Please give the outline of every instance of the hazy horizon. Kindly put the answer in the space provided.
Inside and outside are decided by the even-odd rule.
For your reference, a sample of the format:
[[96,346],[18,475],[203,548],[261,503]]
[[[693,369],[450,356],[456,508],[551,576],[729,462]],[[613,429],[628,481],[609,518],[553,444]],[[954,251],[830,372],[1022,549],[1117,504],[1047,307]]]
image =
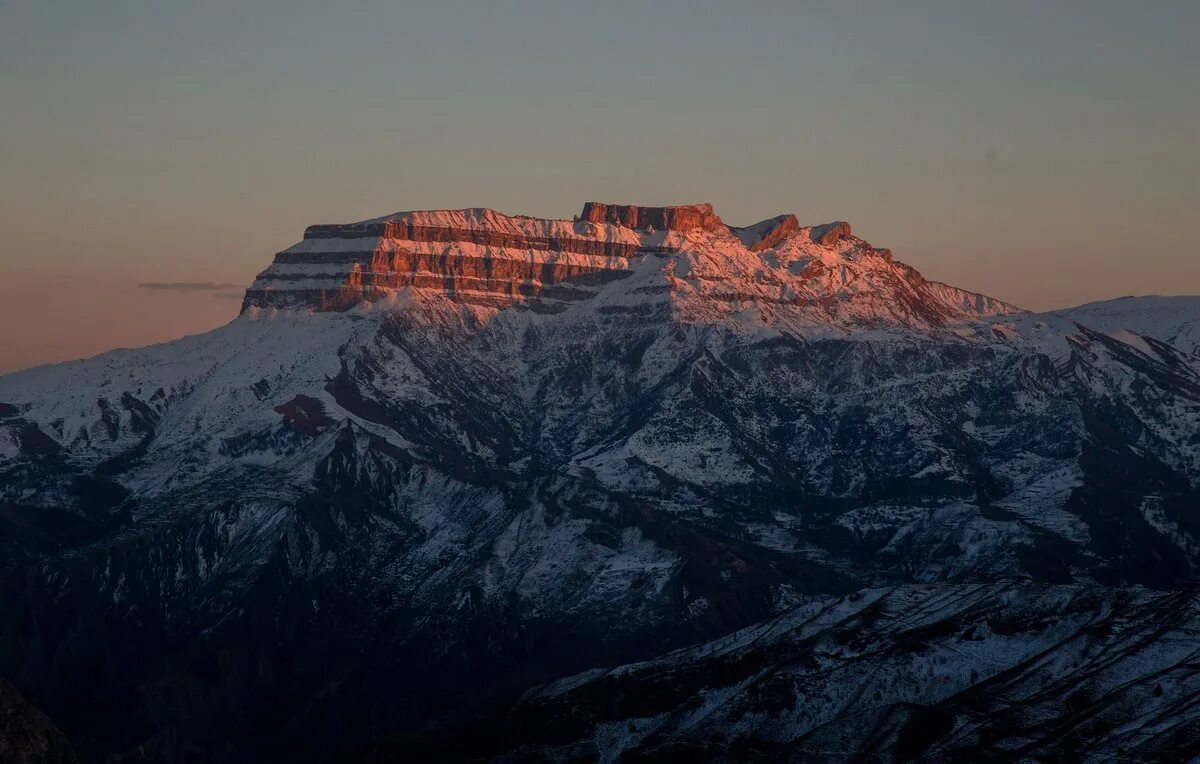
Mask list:
[[0,139],[7,170],[0,178],[0,274],[0,372],[161,341],[219,326],[236,316],[242,288],[311,223],[360,220],[404,209],[491,207],[508,213],[570,218],[588,200],[654,205],[711,202],[726,222],[738,226],[790,211],[806,225],[847,219],[859,235],[932,278],[1039,311],[1127,295],[1200,293],[1200,266],[1190,228],[1200,201],[1200,100],[1194,96],[1200,6],[1188,3],[1022,2],[971,8],[949,2],[814,4],[801,11],[770,2],[737,9],[679,3],[590,6],[521,4],[399,9],[390,4],[275,3],[188,8],[17,2],[0,13],[0,94],[9,106]]

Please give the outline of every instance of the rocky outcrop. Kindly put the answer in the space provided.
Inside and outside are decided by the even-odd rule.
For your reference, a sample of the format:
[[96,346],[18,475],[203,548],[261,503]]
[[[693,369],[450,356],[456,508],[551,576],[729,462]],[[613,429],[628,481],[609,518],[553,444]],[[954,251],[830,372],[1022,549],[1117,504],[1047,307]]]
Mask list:
[[[486,229],[418,225],[407,221],[388,221],[374,224],[320,225],[307,227],[304,236],[306,240],[331,238],[350,239],[375,237],[419,243],[466,243],[498,248],[529,249],[604,257],[632,258],[643,254],[662,254],[672,250],[664,247],[644,246],[640,244],[558,236],[531,236]],[[280,253],[295,262],[318,262],[312,259],[296,259],[296,253]]]
[[814,242],[829,247],[834,246],[851,235],[851,227],[849,223],[842,221],[837,221],[831,223],[815,226],[811,230],[811,237]]
[[[272,307],[340,311],[402,293],[492,309],[518,306],[543,313],[560,312],[605,294],[601,310],[655,310],[668,305],[698,320],[714,320],[743,304],[776,305],[798,320],[852,324],[936,325],[977,315],[975,295],[932,289],[912,270],[891,262],[890,254],[852,236],[849,224],[841,221],[805,229],[791,213],[776,216],[742,228],[724,225],[709,204],[651,207],[588,202],[574,220],[508,215],[486,208],[409,211],[355,223],[309,226],[301,242],[281,252],[246,292],[243,309]],[[619,280],[627,283],[617,290],[606,287]]]
[[731,228],[731,230],[751,252],[758,252],[773,248],[798,231],[800,227],[797,218],[790,213],[765,220],[753,225],[742,228]]
[[698,228],[710,231],[717,231],[723,225],[720,218],[716,215],[711,204],[705,204],[659,207],[645,207],[634,205],[618,205],[595,202],[586,202],[580,216],[581,220],[594,223],[606,223],[636,229],[653,228],[659,230],[689,230]]
[[273,410],[285,417],[297,430],[314,437],[336,423],[326,412],[324,406],[320,400],[304,395],[296,395],[286,403],[275,406]]
[[[281,273],[273,275],[274,288],[251,288],[246,294],[246,305],[282,307],[300,300],[318,309],[337,310],[348,308],[362,301],[407,287],[438,291],[456,301],[474,304],[500,306],[532,298],[548,298],[561,301],[574,301],[592,296],[594,287],[628,276],[630,271],[564,262],[535,262],[527,260],[423,254],[405,251],[391,251],[365,254],[337,260],[324,258],[331,253],[321,253],[318,262],[351,266],[347,274],[330,273],[329,279],[341,282],[331,288],[314,288],[305,286],[314,279],[311,273]],[[282,254],[277,262],[313,262],[302,256],[290,260]],[[289,282],[297,282],[302,290],[288,289]]]

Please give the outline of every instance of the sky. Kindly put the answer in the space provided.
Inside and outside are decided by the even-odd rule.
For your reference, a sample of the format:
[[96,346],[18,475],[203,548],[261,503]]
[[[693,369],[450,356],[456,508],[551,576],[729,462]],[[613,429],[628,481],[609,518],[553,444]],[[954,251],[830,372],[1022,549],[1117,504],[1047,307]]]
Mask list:
[[243,287],[311,223],[355,221],[405,209],[485,207],[535,216],[570,217],[589,199],[649,205],[712,202],[725,222],[740,226],[790,211],[806,224],[848,219],[858,234],[933,278],[1039,310],[1132,294],[1200,294],[1200,256],[1192,233],[1200,203],[1200,2],[1023,1],[542,3],[252,2],[163,3],[4,0],[0,13],[0,372],[168,339],[213,328],[235,317]]

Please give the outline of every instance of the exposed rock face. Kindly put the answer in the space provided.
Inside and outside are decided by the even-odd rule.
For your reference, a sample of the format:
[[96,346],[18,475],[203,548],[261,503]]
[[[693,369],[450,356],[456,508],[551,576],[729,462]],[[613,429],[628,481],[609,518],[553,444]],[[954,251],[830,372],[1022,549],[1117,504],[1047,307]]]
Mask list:
[[794,215],[781,215],[741,229],[724,225],[709,205],[646,207],[589,202],[575,221],[506,215],[489,209],[404,212],[358,223],[309,226],[299,243],[277,254],[273,263],[247,291],[243,308],[304,307],[319,310],[347,310],[362,303],[394,298],[432,298],[491,310],[515,306],[541,313],[556,313],[584,301],[622,310],[653,305],[707,320],[738,310],[745,303],[780,305],[787,315],[805,321],[880,322],[927,325],[1009,310],[1011,306],[923,280],[913,269],[891,263],[890,252],[876,249],[851,235],[848,223],[802,228]]
[[[627,269],[574,262],[535,262],[489,257],[456,256],[394,250],[339,257],[334,265],[350,266],[338,285],[313,288],[309,274],[277,274],[276,285],[298,282],[299,290],[287,290],[289,297],[321,310],[339,310],[410,287],[419,290],[430,290],[462,303],[499,307],[521,302],[544,307],[550,302],[574,301],[592,296],[594,290],[575,287],[593,287],[630,275]],[[252,289],[247,291],[246,304],[267,305],[278,304],[271,289]],[[306,255],[292,256],[281,254],[276,263],[301,263],[309,259]]]
[[612,225],[510,216],[486,209],[401,213],[381,219],[359,223],[309,226],[302,242],[277,255],[274,263],[247,292],[244,307],[307,305],[320,310],[339,310],[407,290],[435,294],[465,304],[501,308],[518,302],[540,311],[562,310],[562,304],[594,296],[600,285],[630,275],[630,260],[647,255],[663,255],[676,250],[659,236],[619,229]]
[[723,222],[714,212],[711,204],[704,204],[660,207],[647,207],[632,205],[619,205],[596,202],[586,202],[580,216],[581,220],[596,223],[607,223],[634,229],[654,228],[660,230],[675,230],[684,231],[698,228],[710,231],[719,230]]
[[325,412],[323,403],[319,400],[305,395],[296,395],[286,403],[275,406],[274,410],[279,413],[292,423],[298,430],[310,436],[315,436],[332,426],[336,425],[336,421],[329,417]]
[[751,252],[759,252],[773,248],[798,231],[800,227],[797,218],[790,213],[765,220],[752,226],[732,229],[734,233]]
[[811,229],[811,235],[813,241],[824,246],[831,247],[836,245],[843,240],[851,236],[851,227],[849,223],[838,221],[832,223],[816,226]]
[[561,232],[547,236],[528,235],[487,228],[457,228],[448,226],[422,225],[403,220],[392,220],[384,223],[311,226],[305,230],[304,239],[364,239],[379,237],[384,239],[420,243],[465,243],[497,248],[528,249],[603,257],[631,258],[655,250],[642,247],[637,243],[608,241],[569,236]]

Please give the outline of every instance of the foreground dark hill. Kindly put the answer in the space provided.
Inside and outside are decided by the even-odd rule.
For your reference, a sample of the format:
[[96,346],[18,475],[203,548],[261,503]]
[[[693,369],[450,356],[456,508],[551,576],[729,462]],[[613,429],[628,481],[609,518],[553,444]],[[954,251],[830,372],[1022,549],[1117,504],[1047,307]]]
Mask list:
[[1200,756],[1198,601],[1193,593],[1013,583],[917,584],[866,590],[840,598],[820,599],[719,640],[647,662],[563,679],[532,691],[516,705],[462,734],[401,744],[382,760],[503,754],[512,760],[741,760],[788,761],[1027,760],[1182,761]]
[[[1144,633],[1097,626],[1082,645],[1081,667],[1106,651],[1133,654],[1123,679],[1150,693],[1162,729],[1191,730],[1194,710],[1153,678],[1183,659],[1166,649],[1195,619],[1186,606],[1200,560],[1200,368],[1195,341],[1200,298],[1134,298],[1041,315],[932,281],[855,236],[844,222],[807,228],[787,214],[739,229],[725,225],[709,207],[644,208],[589,204],[573,222],[511,217],[485,210],[404,213],[352,225],[314,226],[254,281],[238,319],[206,335],[0,377],[0,649],[0,671],[61,726],[85,760],[322,760],[337,755],[560,756],[812,754],[817,746],[952,758],[984,740],[968,720],[1010,713],[990,681],[1070,682],[1067,669],[1028,664],[1066,639],[1047,615],[1061,605],[1084,626],[1162,606],[1162,627]],[[988,726],[989,747],[1066,751],[1097,715],[1056,716],[1062,734],[1048,738],[1016,718]],[[879,702],[807,694],[845,689],[823,656],[842,639],[846,670],[893,676]],[[1190,736],[1109,734],[1094,754],[1189,751]],[[911,638],[904,623],[946,598],[929,634]],[[840,613],[846,623],[808,632],[798,625],[814,610]],[[942,734],[913,738],[904,725],[928,712]],[[482,741],[474,751],[449,745],[466,728]],[[739,634],[772,634],[753,650]],[[736,748],[705,748],[715,736]]]

